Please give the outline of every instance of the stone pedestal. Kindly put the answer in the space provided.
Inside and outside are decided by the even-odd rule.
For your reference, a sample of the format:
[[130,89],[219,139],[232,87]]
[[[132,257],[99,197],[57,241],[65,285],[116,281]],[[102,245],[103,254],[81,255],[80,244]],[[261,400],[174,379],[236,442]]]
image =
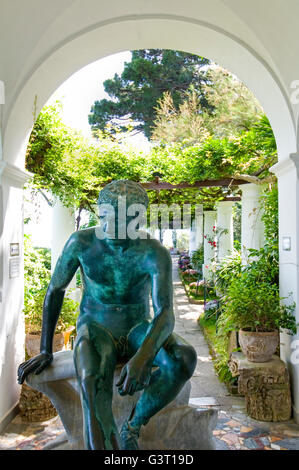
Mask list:
[[[217,423],[217,411],[210,409],[200,409],[188,405],[191,385],[188,381],[175,400],[153,417],[146,426],[142,428],[139,441],[140,449],[157,450],[172,450],[176,449],[187,450],[197,449],[204,450],[214,449],[212,432]],[[66,434],[65,438],[60,438],[59,449],[75,450],[84,448],[83,439],[83,422],[80,398],[79,387],[75,375],[75,371],[73,363],[73,351],[62,351],[54,354],[53,363],[39,375],[30,374],[27,379],[27,384],[31,387],[38,390],[48,396],[57,410],[65,428]],[[115,387],[113,398],[113,412],[118,429],[128,417],[141,392],[137,393],[133,396],[120,397]],[[117,382],[122,366],[118,366],[115,373],[114,382]]]
[[248,415],[253,418],[261,421],[276,422],[289,420],[291,417],[291,398],[289,376],[288,371],[284,362],[279,357],[274,355],[271,361],[263,363],[254,363],[249,361],[242,353],[235,352],[231,354],[229,366],[233,376],[239,376],[238,383],[238,391],[240,395],[244,395],[246,400],[246,407]]

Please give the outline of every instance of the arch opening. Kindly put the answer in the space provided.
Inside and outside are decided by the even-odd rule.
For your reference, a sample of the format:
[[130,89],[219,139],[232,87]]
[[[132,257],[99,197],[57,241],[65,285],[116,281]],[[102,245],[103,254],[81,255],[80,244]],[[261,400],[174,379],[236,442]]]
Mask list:
[[23,169],[25,152],[32,125],[39,112],[52,94],[67,78],[86,65],[104,57],[127,50],[156,48],[180,50],[207,57],[236,75],[252,91],[263,107],[271,123],[277,142],[279,159],[283,160],[296,151],[296,130],[293,116],[283,89],[274,73],[260,57],[240,40],[229,33],[190,18],[169,17],[165,18],[135,17],[134,19],[122,18],[108,24],[103,24],[83,32],[59,47],[47,57],[32,71],[4,117],[4,131],[3,154],[6,162]]

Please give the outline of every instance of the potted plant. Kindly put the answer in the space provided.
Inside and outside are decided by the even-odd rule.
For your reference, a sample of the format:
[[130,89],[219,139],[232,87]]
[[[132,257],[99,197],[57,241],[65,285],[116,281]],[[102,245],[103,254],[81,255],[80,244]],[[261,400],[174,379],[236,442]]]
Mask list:
[[242,351],[250,362],[266,362],[270,360],[275,352],[279,343],[279,328],[285,322],[287,317],[292,317],[291,313],[294,309],[294,305],[288,306],[282,305],[277,286],[264,280],[257,282],[255,277],[251,276],[249,272],[243,272],[241,277],[236,279],[230,285],[225,300],[223,309],[225,317],[225,322],[230,325],[231,329],[235,329],[239,330],[239,341]]

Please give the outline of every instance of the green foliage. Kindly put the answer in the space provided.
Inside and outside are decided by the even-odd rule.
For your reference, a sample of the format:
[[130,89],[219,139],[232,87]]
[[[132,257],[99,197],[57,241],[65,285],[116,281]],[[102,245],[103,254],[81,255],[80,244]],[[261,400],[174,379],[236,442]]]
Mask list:
[[233,138],[245,131],[249,131],[262,115],[262,108],[248,88],[228,72],[220,67],[213,67],[208,70],[207,74],[208,80],[204,87],[204,92],[207,100],[213,107],[213,112],[207,112],[202,106],[200,99],[193,88],[188,90],[185,94],[185,99],[177,109],[169,92],[164,93],[163,97],[159,100],[156,111],[157,115],[152,136],[152,140],[163,140],[168,143],[179,142],[189,145],[197,145],[212,136],[216,139]]
[[[193,183],[198,180],[227,178],[236,176],[241,173],[254,174],[262,169],[265,177],[268,166],[273,163],[274,156],[268,157],[268,144],[263,146],[262,140],[255,134],[268,125],[264,119],[258,131],[254,128],[230,139],[225,138],[220,140],[210,137],[195,146],[185,146],[179,143],[169,145],[162,143],[154,148],[149,154],[139,152],[103,136],[96,145],[87,141],[80,135],[63,124],[59,115],[59,108],[55,105],[43,109],[36,122],[31,135],[27,151],[26,168],[33,173],[33,184],[35,188],[47,190],[60,199],[65,206],[80,210],[85,209],[92,213],[100,190],[104,184],[116,179],[130,179],[134,181],[145,182],[153,180],[153,174],[157,172],[163,175],[162,180],[175,184],[186,181]],[[222,188],[205,188],[200,190],[196,189],[183,189],[155,191],[148,191],[150,203],[165,204],[182,203],[204,204],[206,209],[213,208],[216,201],[221,200],[227,195],[234,195],[237,190],[231,188],[224,196]]]
[[221,319],[230,325],[230,329],[242,329],[259,332],[268,331],[273,331],[279,327],[279,322],[282,312],[278,290],[275,286],[264,280],[258,281],[251,271],[247,271],[242,273],[241,277],[231,282],[224,300],[223,311]]
[[133,127],[134,131],[142,131],[150,139],[154,121],[156,117],[155,109],[158,101],[166,91],[170,93],[176,108],[184,101],[184,93],[192,84],[196,91],[203,108],[209,108],[203,89],[203,85],[207,80],[205,71],[201,70],[203,66],[209,64],[208,60],[199,56],[179,51],[155,49],[132,51],[131,62],[126,63],[121,76],[115,74],[113,79],[105,80],[104,85],[105,90],[111,98],[110,100],[104,99],[95,102],[91,109],[89,121],[96,136],[98,129],[104,131],[108,123],[112,124],[112,128],[127,132]]
[[232,253],[224,259],[219,262],[214,263],[211,267],[211,271],[213,272],[213,277],[217,291],[219,295],[225,295],[226,292],[230,285],[233,280],[240,277],[242,269],[242,259],[241,252],[234,249]]
[[284,306],[281,317],[279,321],[279,327],[283,329],[287,329],[295,335],[297,333],[297,329],[298,323],[296,323],[296,319],[294,315],[294,310],[296,306],[294,302],[292,304]]
[[236,202],[233,207],[233,228],[234,232],[233,236],[234,240],[234,248],[238,250],[241,246],[241,220],[242,208],[241,204],[242,203]]
[[[51,262],[49,250],[45,249],[35,249],[33,246],[29,236],[25,235],[24,240],[24,306],[23,310],[25,317],[25,324],[26,332],[41,332],[43,302],[51,276]],[[66,297],[65,297],[61,313],[57,324],[56,331],[58,332],[67,327],[75,324],[77,315],[78,303]]]
[[217,266],[215,270],[216,284],[224,297],[223,312],[219,321],[223,332],[233,329],[248,329],[252,331],[270,331],[286,325],[293,333],[296,329],[296,321],[292,314],[295,304],[287,306],[283,304],[279,294],[279,264],[278,241],[278,195],[277,186],[275,185],[265,190],[262,197],[263,216],[262,216],[265,228],[265,245],[259,250],[248,249],[247,265],[242,266],[240,256],[223,262],[223,266]]
[[259,250],[249,250],[249,260],[248,264],[242,267],[240,264],[234,268],[232,273],[231,278],[223,276],[223,270],[219,269],[219,282],[222,283],[223,303],[222,314],[219,321],[223,332],[227,332],[234,329],[246,329],[252,331],[271,331],[287,325],[292,331],[296,331],[296,322],[292,313],[295,307],[294,303],[288,306],[283,304],[282,299],[279,295],[279,282],[278,253],[274,246],[269,243]]
[[279,220],[278,209],[278,192],[277,183],[268,190],[264,191],[262,198],[262,202],[263,212],[262,218],[264,225],[264,233],[267,244],[271,244],[278,252],[278,224]]
[[122,149],[118,144],[108,139],[103,138],[100,145],[93,145],[76,132],[64,125],[59,116],[59,109],[56,105],[43,108],[34,126],[28,146],[26,160],[26,168],[34,174],[33,183],[35,187],[50,190],[52,194],[58,197],[65,206],[80,209],[85,209],[92,212],[100,190],[103,184],[114,179],[123,179],[127,178],[136,181],[142,180],[147,173],[146,168],[146,156],[140,153]]
[[[25,296],[24,305],[25,325],[26,333],[36,333],[40,334],[42,326],[42,315],[44,299],[47,291],[47,287],[37,291],[33,296],[29,297]],[[57,323],[55,332],[58,333],[66,330],[68,327],[77,325],[76,324],[78,307],[78,303],[69,298],[65,296],[62,307],[60,315]]]
[[226,383],[233,383],[235,380],[232,375],[228,366],[229,357],[228,348],[228,344],[229,340],[227,335],[220,335],[216,330],[216,324],[215,317],[211,317],[207,318],[202,317],[199,319],[199,323],[204,332],[206,337],[211,351],[213,362],[215,369],[221,382]]
[[201,270],[204,262],[204,249],[203,244],[201,247],[194,251],[193,252],[191,257],[191,261],[194,268],[194,269],[199,270]]
[[25,234],[24,239],[24,260],[25,300],[30,297],[31,298],[39,291],[48,285],[50,281],[51,273],[51,257],[49,251],[44,249],[35,249],[33,245],[29,236]]

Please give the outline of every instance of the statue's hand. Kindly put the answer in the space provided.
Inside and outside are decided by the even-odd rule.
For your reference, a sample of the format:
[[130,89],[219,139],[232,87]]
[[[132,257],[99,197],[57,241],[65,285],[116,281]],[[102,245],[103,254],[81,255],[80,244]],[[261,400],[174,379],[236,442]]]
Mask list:
[[152,366],[140,356],[137,355],[133,356],[123,368],[121,372],[120,377],[116,385],[118,387],[118,391],[120,395],[133,395],[134,393],[143,389],[147,386],[150,380],[151,374],[151,370]]
[[42,372],[46,367],[50,365],[53,359],[53,355],[49,353],[40,353],[39,355],[35,356],[32,358],[21,364],[20,365],[18,369],[18,383],[21,384],[23,383],[25,379],[30,373],[34,372],[35,374],[36,375]]

